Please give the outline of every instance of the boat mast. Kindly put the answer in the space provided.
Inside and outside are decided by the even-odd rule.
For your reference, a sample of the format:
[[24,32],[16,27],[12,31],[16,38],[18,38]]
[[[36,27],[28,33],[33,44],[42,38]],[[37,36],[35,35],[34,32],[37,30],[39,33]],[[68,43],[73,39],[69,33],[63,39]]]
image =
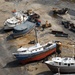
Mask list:
[[74,49],[73,50],[73,59],[74,57],[75,45],[73,45]]
[[36,25],[34,29],[35,31],[35,33],[36,43],[38,43],[37,32]]

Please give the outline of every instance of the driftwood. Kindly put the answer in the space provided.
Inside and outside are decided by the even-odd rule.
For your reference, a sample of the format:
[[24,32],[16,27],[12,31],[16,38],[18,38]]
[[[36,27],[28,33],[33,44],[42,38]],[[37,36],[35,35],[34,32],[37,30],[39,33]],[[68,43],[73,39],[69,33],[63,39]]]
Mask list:
[[62,31],[51,30],[53,31],[50,33],[54,34],[58,34],[56,33],[61,34],[64,32]]
[[50,33],[55,34],[56,37],[68,37],[68,34],[67,34],[62,31],[58,31],[52,30],[52,32]]
[[54,35],[57,37],[68,37],[68,34],[64,33],[60,34],[58,33]]

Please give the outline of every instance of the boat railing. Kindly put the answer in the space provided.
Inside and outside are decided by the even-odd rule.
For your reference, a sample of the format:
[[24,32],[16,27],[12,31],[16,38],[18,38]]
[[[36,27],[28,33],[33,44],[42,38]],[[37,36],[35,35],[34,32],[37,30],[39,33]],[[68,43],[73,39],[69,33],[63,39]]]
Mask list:
[[53,44],[45,44],[47,45],[42,45],[42,46],[31,50],[27,49],[30,51],[35,51],[33,50],[38,51],[38,49],[41,50],[42,49],[43,50],[47,48],[47,49],[51,47],[52,48],[54,48],[50,46]]
[[42,50],[44,46],[41,46],[41,47],[29,50],[28,48],[28,51],[32,51],[31,52],[35,50],[36,52],[39,48],[40,51],[41,48]]

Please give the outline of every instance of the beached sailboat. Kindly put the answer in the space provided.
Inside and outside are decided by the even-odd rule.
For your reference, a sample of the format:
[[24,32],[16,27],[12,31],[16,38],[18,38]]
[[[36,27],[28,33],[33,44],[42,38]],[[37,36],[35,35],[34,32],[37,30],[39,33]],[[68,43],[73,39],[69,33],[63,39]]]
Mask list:
[[43,59],[48,56],[52,54],[54,52],[56,52],[56,43],[54,43],[48,42],[48,43],[44,45],[40,45],[38,42],[37,44],[33,46],[28,48],[24,48],[22,47],[18,49],[17,53],[13,53],[13,54],[17,59],[18,61],[19,59],[20,63],[25,64],[29,62],[36,61]]
[[28,16],[25,14],[21,12],[15,12],[13,17],[12,17],[8,19],[4,22],[4,30],[9,30],[13,29],[16,25],[19,25],[28,19]]
[[38,43],[37,32],[36,27],[33,29],[35,30],[36,44],[33,46],[27,48],[26,46],[26,48],[24,47],[19,48],[17,51],[17,53],[13,53],[13,55],[17,58],[15,59],[19,60],[20,63],[25,64],[30,62],[37,61],[43,59],[48,56],[55,52],[56,52],[56,43],[49,42],[43,45],[40,45],[40,43]]
[[[60,71],[60,73],[75,73],[75,60],[74,56],[72,57],[57,57],[51,58],[53,59],[49,61],[45,61],[45,65],[46,63],[47,65],[53,73]],[[74,52],[73,51],[73,53],[74,53]]]

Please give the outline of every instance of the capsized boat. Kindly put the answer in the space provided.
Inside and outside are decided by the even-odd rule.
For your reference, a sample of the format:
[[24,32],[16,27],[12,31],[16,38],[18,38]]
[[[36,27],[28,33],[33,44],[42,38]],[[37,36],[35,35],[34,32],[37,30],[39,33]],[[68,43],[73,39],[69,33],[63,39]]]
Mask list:
[[53,73],[60,71],[60,73],[75,73],[75,59],[70,57],[63,57],[65,58],[59,57],[53,57],[55,58],[51,58],[53,59],[49,61],[45,61],[45,62],[50,69]]
[[38,42],[37,44],[33,46],[28,48],[24,48],[22,47],[18,49],[17,53],[13,53],[13,54],[17,59],[18,61],[19,59],[20,63],[25,64],[29,62],[36,61],[43,59],[48,56],[52,54],[54,52],[56,52],[56,43],[54,43],[48,42],[48,43],[44,45],[40,45]]
[[29,32],[33,29],[34,29],[34,28],[36,24],[28,21],[24,22],[22,24],[18,25],[15,26],[13,30],[12,36],[15,38],[15,37],[19,37],[23,35],[24,35]]
[[25,14],[20,12],[15,12],[13,16],[14,17],[12,17],[8,19],[4,22],[4,30],[10,30],[14,28],[12,27],[16,27],[15,26],[20,24],[27,20],[28,18],[29,17]]

